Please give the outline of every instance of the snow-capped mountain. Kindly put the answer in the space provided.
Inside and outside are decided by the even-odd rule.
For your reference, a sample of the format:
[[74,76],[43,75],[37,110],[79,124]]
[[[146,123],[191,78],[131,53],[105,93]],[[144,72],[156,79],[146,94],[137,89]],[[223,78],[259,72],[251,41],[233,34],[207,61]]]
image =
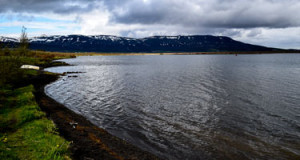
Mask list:
[[13,43],[18,43],[19,41],[19,40],[15,38],[5,37],[0,36],[0,42]]
[[[34,49],[50,51],[75,52],[198,52],[221,51],[270,51],[274,49],[261,46],[253,45],[240,42],[232,39],[228,37],[220,36],[201,35],[187,36],[155,36],[137,39],[135,38],[122,37],[107,35],[94,35],[90,36],[78,35],[72,35],[64,36],[57,35],[53,36],[43,36],[31,38],[29,40],[31,49]],[[4,37],[0,37],[0,41],[6,43],[16,43],[20,40]]]

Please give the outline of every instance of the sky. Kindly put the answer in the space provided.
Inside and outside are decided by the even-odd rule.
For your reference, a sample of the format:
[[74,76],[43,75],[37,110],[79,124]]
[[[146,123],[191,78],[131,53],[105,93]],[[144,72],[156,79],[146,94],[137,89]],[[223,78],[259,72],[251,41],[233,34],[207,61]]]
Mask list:
[[0,36],[19,37],[22,27],[25,26],[29,37],[45,35],[67,35],[71,34],[90,35],[112,35],[139,38],[157,35],[204,35],[227,36],[239,41],[272,47],[300,49],[300,0],[0,0]]

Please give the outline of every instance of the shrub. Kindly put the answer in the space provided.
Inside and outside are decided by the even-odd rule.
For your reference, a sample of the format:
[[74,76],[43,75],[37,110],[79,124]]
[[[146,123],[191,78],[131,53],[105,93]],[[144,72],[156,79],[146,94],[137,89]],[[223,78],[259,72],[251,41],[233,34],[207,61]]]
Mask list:
[[21,56],[25,56],[27,55],[29,51],[28,50],[29,46],[29,42],[26,31],[26,28],[23,26],[20,39],[20,45],[18,51],[20,55]]
[[20,57],[14,56],[1,56],[0,59],[0,86],[7,84],[11,84],[15,83],[20,80],[22,79],[23,75],[23,70],[19,69],[22,64],[21,63]]

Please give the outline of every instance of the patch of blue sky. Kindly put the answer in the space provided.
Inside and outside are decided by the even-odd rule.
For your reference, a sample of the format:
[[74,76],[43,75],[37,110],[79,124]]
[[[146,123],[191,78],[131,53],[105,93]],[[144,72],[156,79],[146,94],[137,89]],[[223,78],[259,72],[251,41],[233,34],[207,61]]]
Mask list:
[[21,33],[22,26],[12,26],[10,27],[0,27],[0,34],[6,34],[17,33]]
[[42,16],[36,16],[31,18],[26,18],[18,17],[14,15],[12,19],[12,16],[7,16],[0,14],[0,34],[4,35],[5,34],[16,34],[20,33],[23,25],[27,28],[27,32],[28,34],[33,33],[46,33],[55,31],[60,32],[62,32],[70,30],[79,30],[80,28],[81,27],[76,27],[72,24],[77,23],[71,20],[62,20],[44,17]]
[[74,23],[74,20],[65,20],[49,18],[41,16],[33,16],[17,15],[6,15],[0,14],[0,23],[11,22],[15,21],[24,22],[37,22],[54,23]]
[[0,23],[9,22],[10,20],[9,19],[5,17],[0,15]]
[[[23,26],[11,26],[9,27],[0,27],[0,34],[16,34],[21,33],[22,27]],[[30,34],[32,32],[47,32],[48,29],[48,31],[51,29],[37,28],[26,28],[26,32]]]
[[53,19],[42,17],[36,17],[32,20],[36,22],[40,22],[55,23],[59,23],[57,22],[62,23],[74,23],[74,21],[72,20],[65,20]]
[[82,28],[78,26],[66,27],[68,26],[59,26],[61,25],[55,27],[58,29],[63,30],[71,29],[74,30],[79,30]]

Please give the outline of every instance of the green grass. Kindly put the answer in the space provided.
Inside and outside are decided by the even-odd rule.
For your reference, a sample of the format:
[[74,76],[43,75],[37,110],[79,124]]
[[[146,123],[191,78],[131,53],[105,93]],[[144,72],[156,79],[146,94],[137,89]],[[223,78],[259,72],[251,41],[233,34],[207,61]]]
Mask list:
[[[30,83],[31,78],[38,75],[40,72],[33,70],[28,70],[20,69],[21,65],[25,64],[42,66],[50,64],[55,59],[75,57],[71,54],[51,53],[39,51],[22,50],[22,52],[18,49],[0,48],[0,159],[47,159],[51,160],[68,159],[70,154],[68,150],[69,144],[66,140],[60,137],[53,122],[51,120],[47,119],[45,113],[41,111],[35,100],[33,93],[35,88]],[[21,88],[17,87],[25,85],[29,85]]]
[[[38,71],[32,70],[20,69],[21,66],[25,64],[43,66],[48,66],[54,59],[67,58],[71,58],[75,56],[71,54],[56,53],[37,51],[33,51],[26,49],[22,49],[18,48],[14,49],[5,47],[4,49],[0,43],[0,159],[28,159],[32,160],[47,159],[51,160],[68,159],[70,154],[68,150],[69,144],[66,140],[60,137],[53,122],[51,120],[47,119],[45,113],[41,111],[35,100],[33,93],[35,88],[31,85],[31,78],[40,74]],[[21,86],[25,86],[26,87],[18,88]]]
[[0,56],[0,86],[7,85],[12,85],[17,83],[20,81],[21,81],[29,76],[33,75],[37,75],[37,72],[33,70],[28,70],[20,69],[20,67],[24,64],[37,64],[41,63],[40,60],[30,57],[25,57],[5,56]]
[[[19,50],[17,49],[7,49],[0,48],[0,88],[5,85],[9,85],[13,86],[20,83],[21,80],[28,78],[28,76],[36,75],[37,71],[20,69],[21,66],[25,64],[41,66],[44,66],[51,63],[53,60],[65,58],[72,58],[77,57],[73,54],[69,53],[45,52],[41,51],[33,51],[29,50],[23,51],[27,54],[21,54]],[[57,64],[61,66],[61,63]]]
[[68,150],[69,142],[68,142],[58,135],[54,123],[46,118],[45,113],[41,111],[39,107],[36,103],[33,95],[34,87],[31,85],[25,87],[13,90],[9,88],[2,88],[0,91],[0,105],[0,151],[0,155],[1,159],[63,159],[69,159],[68,156],[69,155]]

